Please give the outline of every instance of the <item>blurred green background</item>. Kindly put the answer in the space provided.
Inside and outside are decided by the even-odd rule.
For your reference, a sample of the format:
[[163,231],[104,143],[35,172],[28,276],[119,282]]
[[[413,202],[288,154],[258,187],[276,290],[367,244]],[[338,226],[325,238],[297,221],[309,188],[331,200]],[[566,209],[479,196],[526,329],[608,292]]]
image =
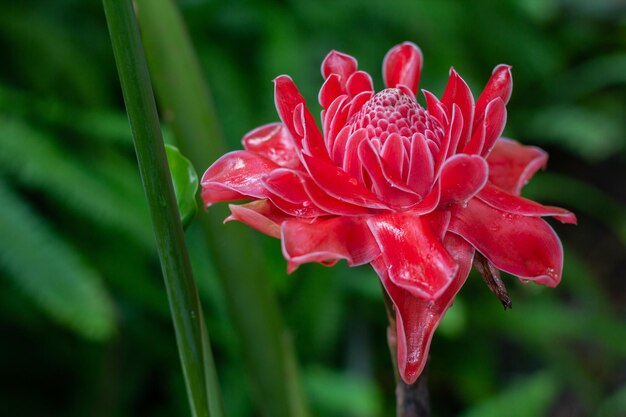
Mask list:
[[[621,0],[385,1],[234,1],[186,0],[179,2],[209,84],[223,132],[231,149],[238,149],[241,136],[258,125],[276,120],[271,80],[281,73],[291,74],[316,114],[321,60],[333,48],[355,56],[381,89],[381,59],[390,47],[407,39],[420,45],[426,57],[421,86],[440,95],[453,64],[477,95],[497,63],[513,65],[514,88],[505,135],[550,151],[549,171],[538,174],[525,190],[525,196],[574,210],[580,219],[577,227],[553,225],[563,240],[566,257],[562,284],[553,291],[505,277],[515,306],[506,312],[477,276],[472,275],[434,338],[428,370],[434,416],[489,417],[493,416],[626,417],[626,65],[626,7]],[[0,0],[0,303],[0,414],[10,416],[185,416],[189,413],[168,307],[101,4],[95,0]],[[306,265],[288,277],[278,241],[256,234],[254,244],[268,265],[268,277],[277,295],[296,349],[305,391],[314,416],[394,416],[394,381],[386,343],[386,318],[377,277],[368,267]],[[235,331],[207,246],[196,219],[186,233],[211,337],[228,417],[260,416],[241,352],[246,349]],[[215,227],[225,238],[239,224]]]

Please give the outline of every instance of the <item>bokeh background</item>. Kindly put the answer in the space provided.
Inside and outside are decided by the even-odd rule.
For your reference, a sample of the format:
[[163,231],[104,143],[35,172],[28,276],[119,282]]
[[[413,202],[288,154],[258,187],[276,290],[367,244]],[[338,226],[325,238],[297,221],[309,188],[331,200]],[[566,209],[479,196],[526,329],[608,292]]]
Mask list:
[[[241,136],[258,125],[276,120],[271,80],[279,74],[290,73],[317,114],[317,91],[322,81],[318,65],[332,48],[354,55],[381,89],[381,59],[390,47],[407,39],[420,45],[426,57],[421,86],[440,95],[453,64],[477,95],[497,63],[513,65],[514,88],[505,135],[540,146],[550,152],[549,171],[538,173],[523,195],[577,212],[578,227],[553,224],[563,241],[566,256],[562,285],[550,290],[505,277],[514,305],[507,313],[478,277],[473,274],[434,337],[428,369],[434,416],[489,417],[493,416],[626,417],[626,73],[626,8],[621,0],[517,0],[319,1],[183,0],[179,2],[210,87],[222,129],[231,149],[238,149]],[[101,4],[95,0],[0,0],[0,410],[5,416],[185,416],[188,409],[166,298]],[[278,241],[255,234],[253,243],[266,261],[269,273],[257,279],[271,281],[295,346],[307,398],[314,416],[394,416],[394,384],[385,336],[386,319],[378,279],[368,267],[306,265],[288,277]],[[195,221],[186,233],[209,329],[228,417],[260,416],[241,353],[245,347],[235,331],[210,252]],[[216,227],[226,240],[237,224]]]

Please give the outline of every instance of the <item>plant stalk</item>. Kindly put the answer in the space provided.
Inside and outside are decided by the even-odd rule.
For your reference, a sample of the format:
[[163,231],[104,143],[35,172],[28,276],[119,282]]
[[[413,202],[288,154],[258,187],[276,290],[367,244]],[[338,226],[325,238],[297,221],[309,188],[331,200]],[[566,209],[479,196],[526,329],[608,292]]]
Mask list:
[[[227,305],[241,342],[243,358],[250,376],[258,405],[267,417],[306,417],[308,413],[302,392],[297,364],[291,340],[285,328],[276,298],[267,276],[265,264],[258,246],[254,245],[255,240],[250,231],[238,224],[222,225],[222,219],[226,217],[224,207],[211,207],[206,215],[198,216],[211,250],[211,254],[227,300]],[[149,63],[162,111],[170,125],[178,146],[200,173],[223,154],[226,149],[208,87],[180,12],[172,0],[136,0],[138,18]]]
[[397,417],[431,417],[430,405],[427,381],[427,367],[425,367],[415,383],[409,384],[405,383],[398,372],[397,361],[397,338],[395,308],[393,302],[383,287],[382,289],[385,307],[389,322],[389,326],[387,330],[387,337],[394,373],[396,385],[396,409]]
[[221,402],[213,359],[204,326],[202,312],[187,250],[167,160],[149,74],[137,23],[130,0],[103,0],[104,8],[133,138],[143,185],[147,200],[171,311],[181,363],[193,417],[222,417]]

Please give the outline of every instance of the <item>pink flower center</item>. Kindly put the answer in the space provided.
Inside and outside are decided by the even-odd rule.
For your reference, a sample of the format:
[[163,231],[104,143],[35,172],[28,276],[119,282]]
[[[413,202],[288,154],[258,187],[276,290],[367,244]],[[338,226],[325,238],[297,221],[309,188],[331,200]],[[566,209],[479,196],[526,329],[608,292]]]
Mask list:
[[390,88],[381,91],[373,96],[351,120],[352,132],[362,128],[367,129],[369,139],[381,146],[390,134],[396,133],[405,138],[409,139],[416,133],[422,134],[428,139],[433,140],[437,145],[441,143],[444,133],[438,121],[434,118],[409,95],[396,88]]

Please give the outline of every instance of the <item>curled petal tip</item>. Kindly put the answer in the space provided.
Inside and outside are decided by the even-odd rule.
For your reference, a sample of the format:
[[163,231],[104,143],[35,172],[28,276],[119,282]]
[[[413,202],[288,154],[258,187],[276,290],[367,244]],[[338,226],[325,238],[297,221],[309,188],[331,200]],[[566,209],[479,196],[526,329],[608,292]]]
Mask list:
[[293,82],[293,80],[289,75],[283,74],[282,74],[273,79],[272,82],[273,82],[275,86],[281,84],[285,82]]
[[385,84],[387,88],[394,88],[399,84],[403,84],[409,87],[413,92],[417,92],[423,60],[423,56],[421,50],[413,42],[405,42],[393,47],[385,56],[383,63],[383,76]]
[[332,49],[327,55],[323,61],[321,67],[322,76],[326,79],[332,74],[336,74],[340,76],[343,83],[345,83],[350,75],[356,71],[358,66],[357,60],[353,57],[347,54]]
[[287,266],[287,270],[288,274],[291,274],[297,270],[299,266],[299,264],[294,262],[288,261]]
[[507,64],[500,64],[496,66],[492,72],[492,74],[503,71],[507,72],[510,76],[511,72],[512,66]]

